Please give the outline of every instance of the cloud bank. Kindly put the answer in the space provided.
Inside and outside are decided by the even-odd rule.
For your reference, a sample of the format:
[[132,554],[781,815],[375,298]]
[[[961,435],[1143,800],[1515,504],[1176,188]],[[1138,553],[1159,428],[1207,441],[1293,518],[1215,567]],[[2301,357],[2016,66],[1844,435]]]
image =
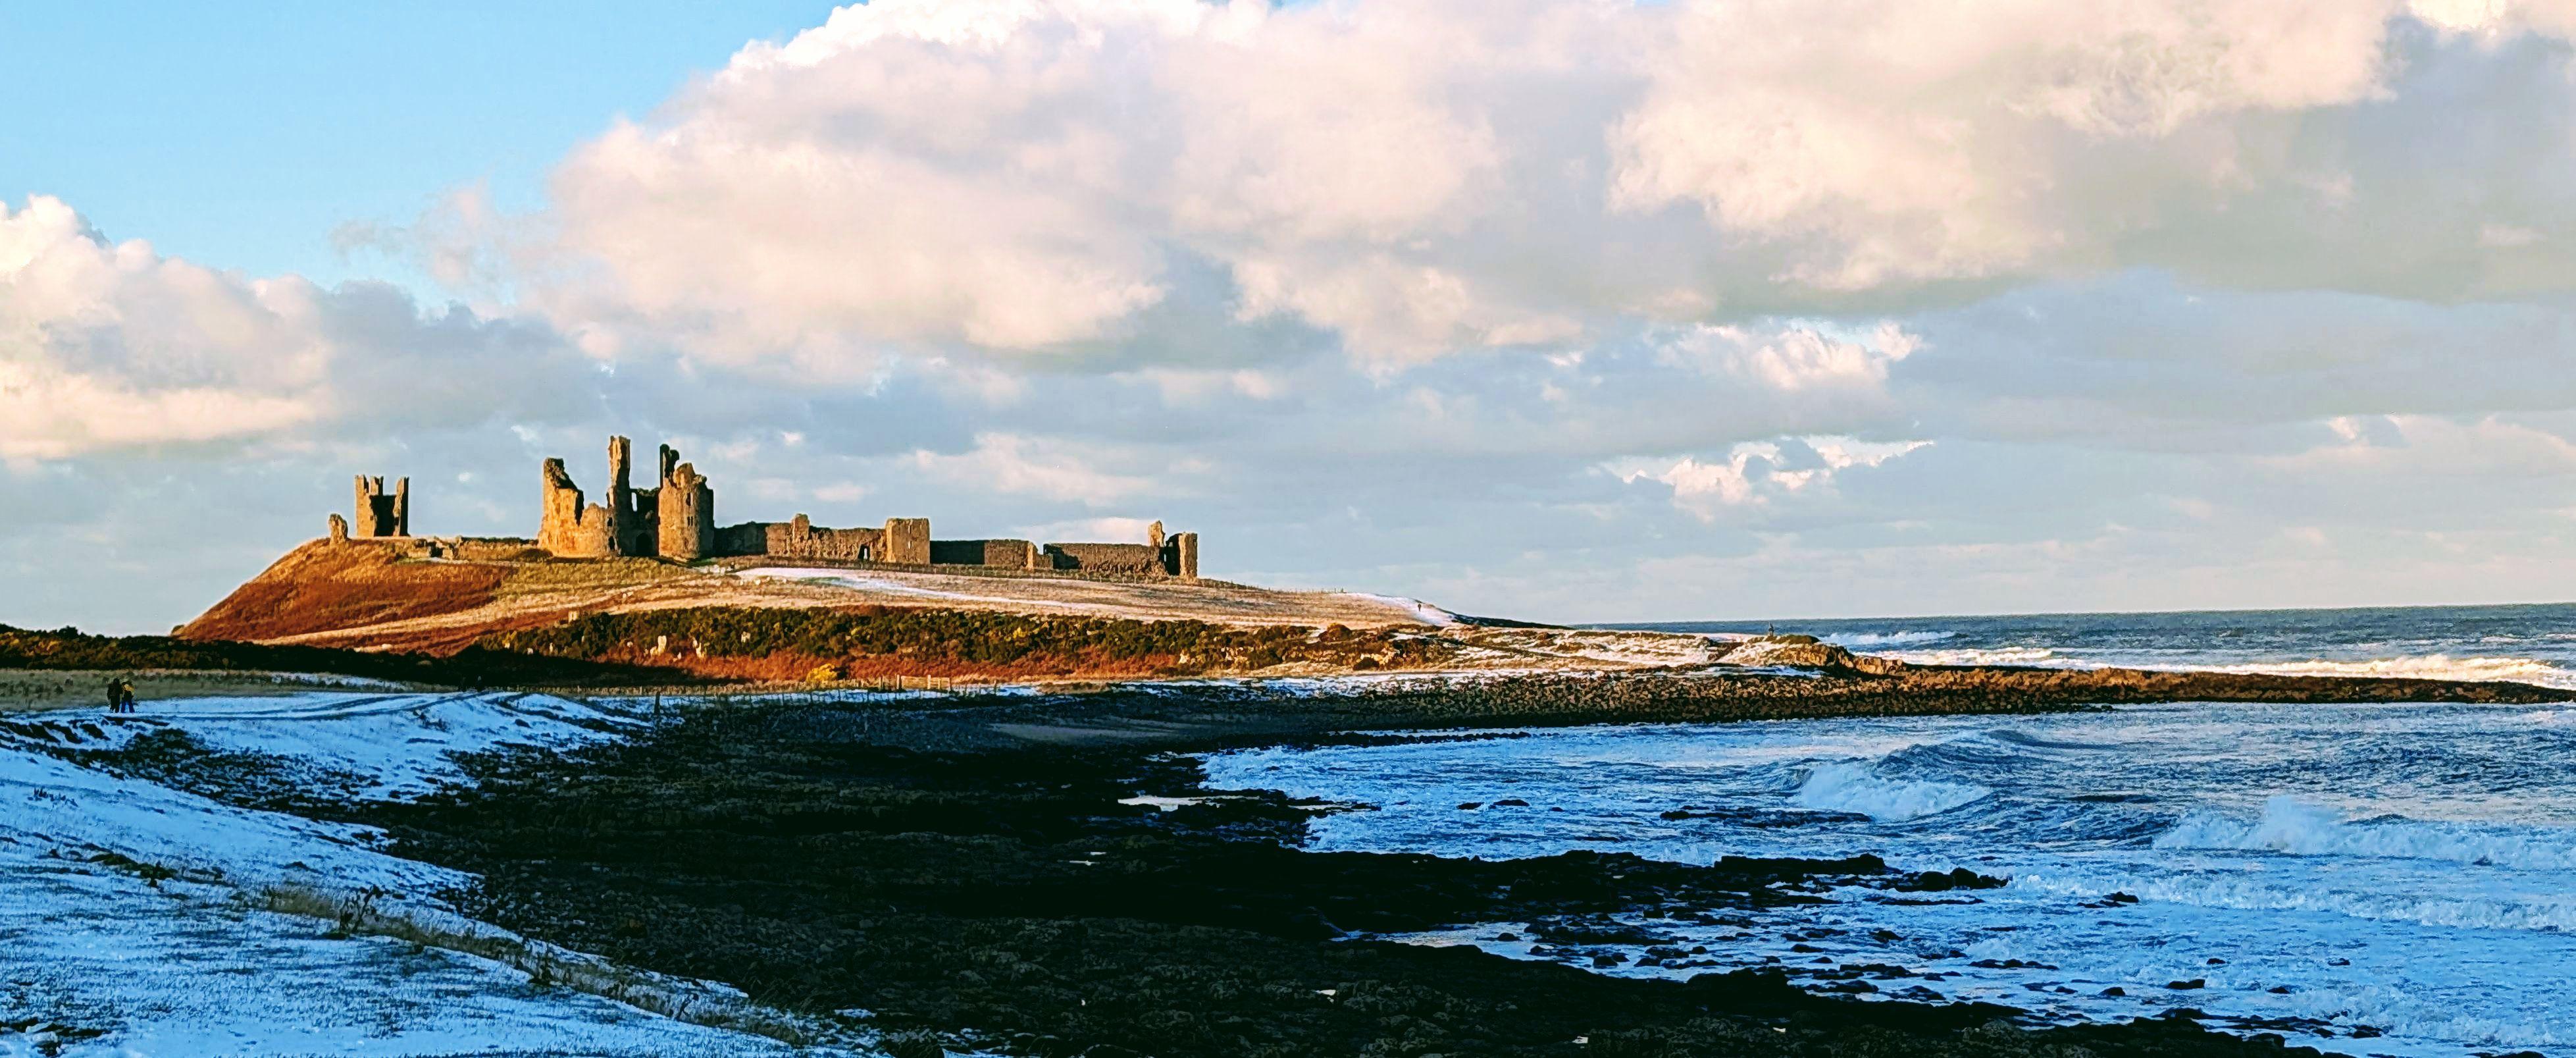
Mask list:
[[1979,0],[1743,0],[1739,2],[882,0],[737,54],[638,119],[613,121],[555,166],[543,210],[510,215],[467,188],[407,230],[353,232],[351,242],[416,255],[445,292],[240,275],[92,232],[65,201],[37,195],[0,219],[0,499],[61,505],[63,525],[0,536],[0,576],[49,585],[38,534],[76,531],[139,548],[176,521],[109,495],[190,496],[210,487],[138,468],[217,467],[259,504],[200,583],[166,589],[173,622],[317,520],[347,472],[414,472],[426,528],[520,532],[535,519],[524,461],[590,452],[608,427],[680,439],[738,502],[854,521],[917,510],[976,534],[1160,518],[1204,531],[1228,577],[1419,592],[1470,610],[1559,618],[2441,600],[2576,594],[2571,523],[2576,175],[2575,3],[2492,0]]

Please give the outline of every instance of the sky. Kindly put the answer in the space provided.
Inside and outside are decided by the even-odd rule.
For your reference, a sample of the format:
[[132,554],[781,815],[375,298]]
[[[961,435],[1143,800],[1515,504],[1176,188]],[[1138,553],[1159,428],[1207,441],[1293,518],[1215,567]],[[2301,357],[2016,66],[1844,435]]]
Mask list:
[[939,536],[1141,540],[1147,521],[1202,533],[1205,572],[1232,581],[1413,595],[1465,612],[1569,622],[2576,600],[2576,0],[1316,0],[893,0],[853,7],[775,3],[15,5],[0,16],[0,624],[155,632],[183,622],[348,507],[352,474],[411,477],[415,533],[533,536],[544,456],[596,487],[609,432],[676,446],[715,482],[719,521],[930,516]]

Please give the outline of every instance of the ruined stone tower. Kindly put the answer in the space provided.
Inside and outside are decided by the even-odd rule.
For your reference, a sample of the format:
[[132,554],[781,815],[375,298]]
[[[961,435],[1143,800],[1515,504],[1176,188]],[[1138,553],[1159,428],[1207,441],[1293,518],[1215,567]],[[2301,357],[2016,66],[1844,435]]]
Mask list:
[[658,494],[658,553],[663,557],[684,563],[712,555],[715,545],[714,496],[707,479],[696,472],[691,464],[677,462],[677,452],[665,445],[662,451],[662,468]]
[[385,478],[360,475],[355,478],[354,518],[350,535],[355,538],[408,537],[408,478],[399,479],[392,494],[385,491]]
[[558,457],[546,460],[543,467],[543,503],[538,546],[560,557],[659,556],[688,562],[718,554],[719,535],[714,524],[714,497],[708,480],[679,459],[679,452],[667,445],[660,446],[653,487],[633,488],[632,442],[624,436],[611,436],[607,450],[610,478],[602,503],[589,505]]
[[606,525],[611,543],[611,554],[641,554],[637,520],[633,516],[637,509],[632,484],[632,444],[629,438],[622,436],[610,436],[608,443],[610,483],[606,498],[609,515]]

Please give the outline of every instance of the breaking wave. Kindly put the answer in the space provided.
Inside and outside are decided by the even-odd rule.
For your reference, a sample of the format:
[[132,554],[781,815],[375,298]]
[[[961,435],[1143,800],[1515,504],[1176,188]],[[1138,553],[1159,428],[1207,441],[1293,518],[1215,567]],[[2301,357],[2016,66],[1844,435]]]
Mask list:
[[2576,689],[2576,672],[2540,660],[2528,658],[2479,656],[2453,657],[2442,653],[2416,656],[2352,661],[2325,660],[2208,666],[2206,670],[2233,673],[2308,676],[2354,676],[2414,678],[2477,682],[2510,681]]
[[1919,630],[1915,631],[1833,633],[1820,637],[1824,642],[1850,649],[1909,645],[1934,642],[1954,638],[1958,633],[1945,630]]
[[2428,894],[2395,890],[2375,892],[2324,886],[2303,886],[2257,876],[2214,875],[2139,876],[2117,877],[2023,873],[2011,878],[2015,890],[2096,899],[2118,891],[2150,902],[2246,911],[2323,913],[2355,918],[2447,927],[2565,932],[2576,929],[2576,906],[2562,900],[2503,894]]
[[2052,649],[2038,647],[2004,647],[2000,648],[1966,648],[1942,650],[1885,651],[1884,656],[1916,664],[1939,665],[2025,665],[2048,664],[2055,665],[2084,664],[2059,658]]
[[2193,812],[2151,842],[2155,848],[2270,851],[2302,856],[2335,856],[2430,860],[2542,870],[2576,869],[2576,833],[2547,830],[2516,831],[2399,819],[2349,820],[2337,811],[2284,795],[2269,798],[2259,819],[2251,821],[2208,812]]
[[1934,781],[1889,779],[1874,774],[1867,764],[1852,762],[1822,764],[1810,770],[1793,799],[1802,808],[1856,813],[1880,822],[1903,822],[1948,811],[1992,795],[1992,789],[1982,786]]
[[1995,647],[1880,651],[1880,655],[1915,664],[1936,665],[1991,665],[2083,668],[2120,667],[2153,670],[2296,676],[2408,678],[2470,682],[2517,682],[2576,690],[2576,671],[2534,658],[2503,656],[2457,656],[2438,654],[2352,660],[2309,660],[2226,663],[2112,656],[2092,657],[2067,656],[2047,647]]

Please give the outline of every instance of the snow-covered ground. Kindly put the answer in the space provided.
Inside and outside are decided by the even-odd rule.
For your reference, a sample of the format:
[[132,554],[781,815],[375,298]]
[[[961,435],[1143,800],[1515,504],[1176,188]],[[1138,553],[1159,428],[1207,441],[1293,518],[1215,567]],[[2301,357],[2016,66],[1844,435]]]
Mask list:
[[[83,756],[174,729],[218,751],[266,754],[285,773],[346,797],[407,798],[462,777],[450,755],[513,744],[559,748],[612,737],[647,720],[542,695],[317,692],[284,696],[161,701],[125,717],[84,710],[17,715],[0,722],[0,1055],[118,1055],[785,1054],[794,1050],[769,1038],[691,1024],[567,988],[531,988],[528,975],[501,962],[391,939],[340,934],[329,921],[268,911],[269,894],[282,889],[341,897],[363,894],[379,912],[485,938],[517,939],[452,914],[441,895],[470,883],[468,875],[387,855],[367,828],[246,809],[113,770],[116,765]],[[720,998],[739,995],[719,986],[671,981],[674,990]],[[587,957],[531,946],[576,965]]]
[[1356,592],[1341,593],[1352,598],[1385,605],[1407,612],[1424,623],[1436,627],[1450,627],[1459,621],[1453,612],[1415,598]]

